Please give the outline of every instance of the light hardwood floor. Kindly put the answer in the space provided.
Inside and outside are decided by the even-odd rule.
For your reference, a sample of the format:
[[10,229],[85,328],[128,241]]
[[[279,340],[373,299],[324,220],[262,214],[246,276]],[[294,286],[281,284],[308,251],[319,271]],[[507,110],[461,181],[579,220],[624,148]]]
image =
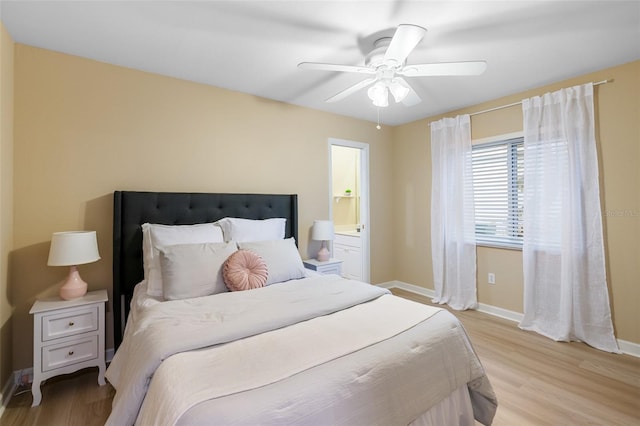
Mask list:
[[42,400],[40,406],[31,408],[32,396],[30,391],[13,397],[6,408],[0,420],[0,425],[7,425],[80,426],[104,425],[111,409],[111,404],[115,391],[111,385],[99,386],[97,381],[98,371],[97,367],[82,370],[72,374],[51,378],[42,385]]
[[[640,425],[640,359],[625,355],[608,354],[580,343],[558,343],[536,334],[518,329],[515,323],[475,311],[452,312],[462,321],[485,368],[498,398],[499,407],[493,424],[497,426],[541,425]],[[88,369],[81,372],[48,380],[42,387],[43,397],[41,406],[31,408],[31,393],[26,393],[13,397],[0,420],[0,425],[102,425],[108,416],[114,391],[110,385],[99,387],[97,383],[97,369]],[[405,291],[393,289],[394,294],[422,303],[430,304],[428,298]]]
[[[640,359],[627,355],[610,354],[592,348],[582,343],[567,343],[555,342],[536,333],[523,331],[513,322],[475,311],[450,311],[461,320],[487,373],[498,399],[498,410],[493,424],[497,426],[536,425],[640,425]],[[431,304],[428,298],[401,290],[393,289],[394,294],[422,303]]]

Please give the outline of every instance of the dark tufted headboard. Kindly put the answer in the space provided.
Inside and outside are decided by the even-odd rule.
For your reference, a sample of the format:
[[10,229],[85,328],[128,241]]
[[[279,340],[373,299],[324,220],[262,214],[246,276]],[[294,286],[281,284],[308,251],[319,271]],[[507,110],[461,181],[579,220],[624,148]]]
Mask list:
[[287,238],[294,237],[298,242],[297,195],[265,194],[190,193],[115,191],[114,196],[113,251],[113,307],[114,329],[114,348],[117,349],[121,342],[134,288],[143,278],[142,233],[141,225],[145,222],[174,225],[213,222],[224,217],[235,217],[251,219],[261,219],[283,217],[287,219],[285,234]]

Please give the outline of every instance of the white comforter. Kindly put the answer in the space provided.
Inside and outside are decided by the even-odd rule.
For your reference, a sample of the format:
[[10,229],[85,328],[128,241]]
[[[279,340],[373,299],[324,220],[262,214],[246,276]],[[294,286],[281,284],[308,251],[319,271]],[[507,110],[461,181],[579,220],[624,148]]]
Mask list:
[[[398,335],[426,320],[440,310],[387,295],[387,291],[370,285],[328,276],[319,276],[270,286],[249,292],[227,293],[196,299],[151,304],[135,314],[135,324],[127,324],[125,338],[107,372],[107,377],[117,390],[108,424],[153,424],[175,424],[186,411],[203,401],[221,401],[249,391],[259,392],[268,385],[280,383],[303,372],[313,377],[314,368],[355,353]],[[437,392],[440,399],[458,386],[476,380],[484,403],[496,402],[481,367],[468,348],[462,348],[461,364],[437,373],[451,385]],[[410,420],[415,417],[415,412],[394,414]],[[328,402],[318,397],[316,411]],[[268,417],[260,417],[261,421],[269,421]],[[451,350],[461,350],[454,345]]]

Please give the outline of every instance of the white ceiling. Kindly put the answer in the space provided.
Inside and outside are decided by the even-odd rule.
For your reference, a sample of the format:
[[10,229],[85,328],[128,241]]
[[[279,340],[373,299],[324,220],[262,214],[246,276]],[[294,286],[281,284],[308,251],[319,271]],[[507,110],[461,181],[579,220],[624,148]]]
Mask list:
[[367,76],[297,69],[297,64],[304,61],[362,65],[364,53],[380,35],[392,35],[396,26],[402,23],[416,24],[428,29],[426,36],[409,57],[407,63],[420,63],[486,60],[489,66],[483,75],[470,77],[421,77],[408,80],[424,102],[412,107],[394,104],[380,110],[380,122],[390,125],[401,124],[634,60],[640,59],[640,1],[405,1],[401,0],[353,1],[95,1],[1,1],[0,18],[16,42],[164,75],[211,85],[298,105],[375,122],[377,111],[363,90],[340,102],[329,104],[323,101]]

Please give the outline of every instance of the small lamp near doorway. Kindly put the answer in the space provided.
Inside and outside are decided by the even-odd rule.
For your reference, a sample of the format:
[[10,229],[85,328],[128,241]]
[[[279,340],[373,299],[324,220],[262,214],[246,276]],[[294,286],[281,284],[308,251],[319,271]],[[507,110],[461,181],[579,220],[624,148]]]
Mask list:
[[323,242],[322,243],[321,248],[317,255],[316,259],[319,261],[324,262],[328,261],[330,258],[330,253],[326,246],[326,241],[330,241],[334,239],[334,226],[332,220],[315,220],[313,226],[311,239]]

